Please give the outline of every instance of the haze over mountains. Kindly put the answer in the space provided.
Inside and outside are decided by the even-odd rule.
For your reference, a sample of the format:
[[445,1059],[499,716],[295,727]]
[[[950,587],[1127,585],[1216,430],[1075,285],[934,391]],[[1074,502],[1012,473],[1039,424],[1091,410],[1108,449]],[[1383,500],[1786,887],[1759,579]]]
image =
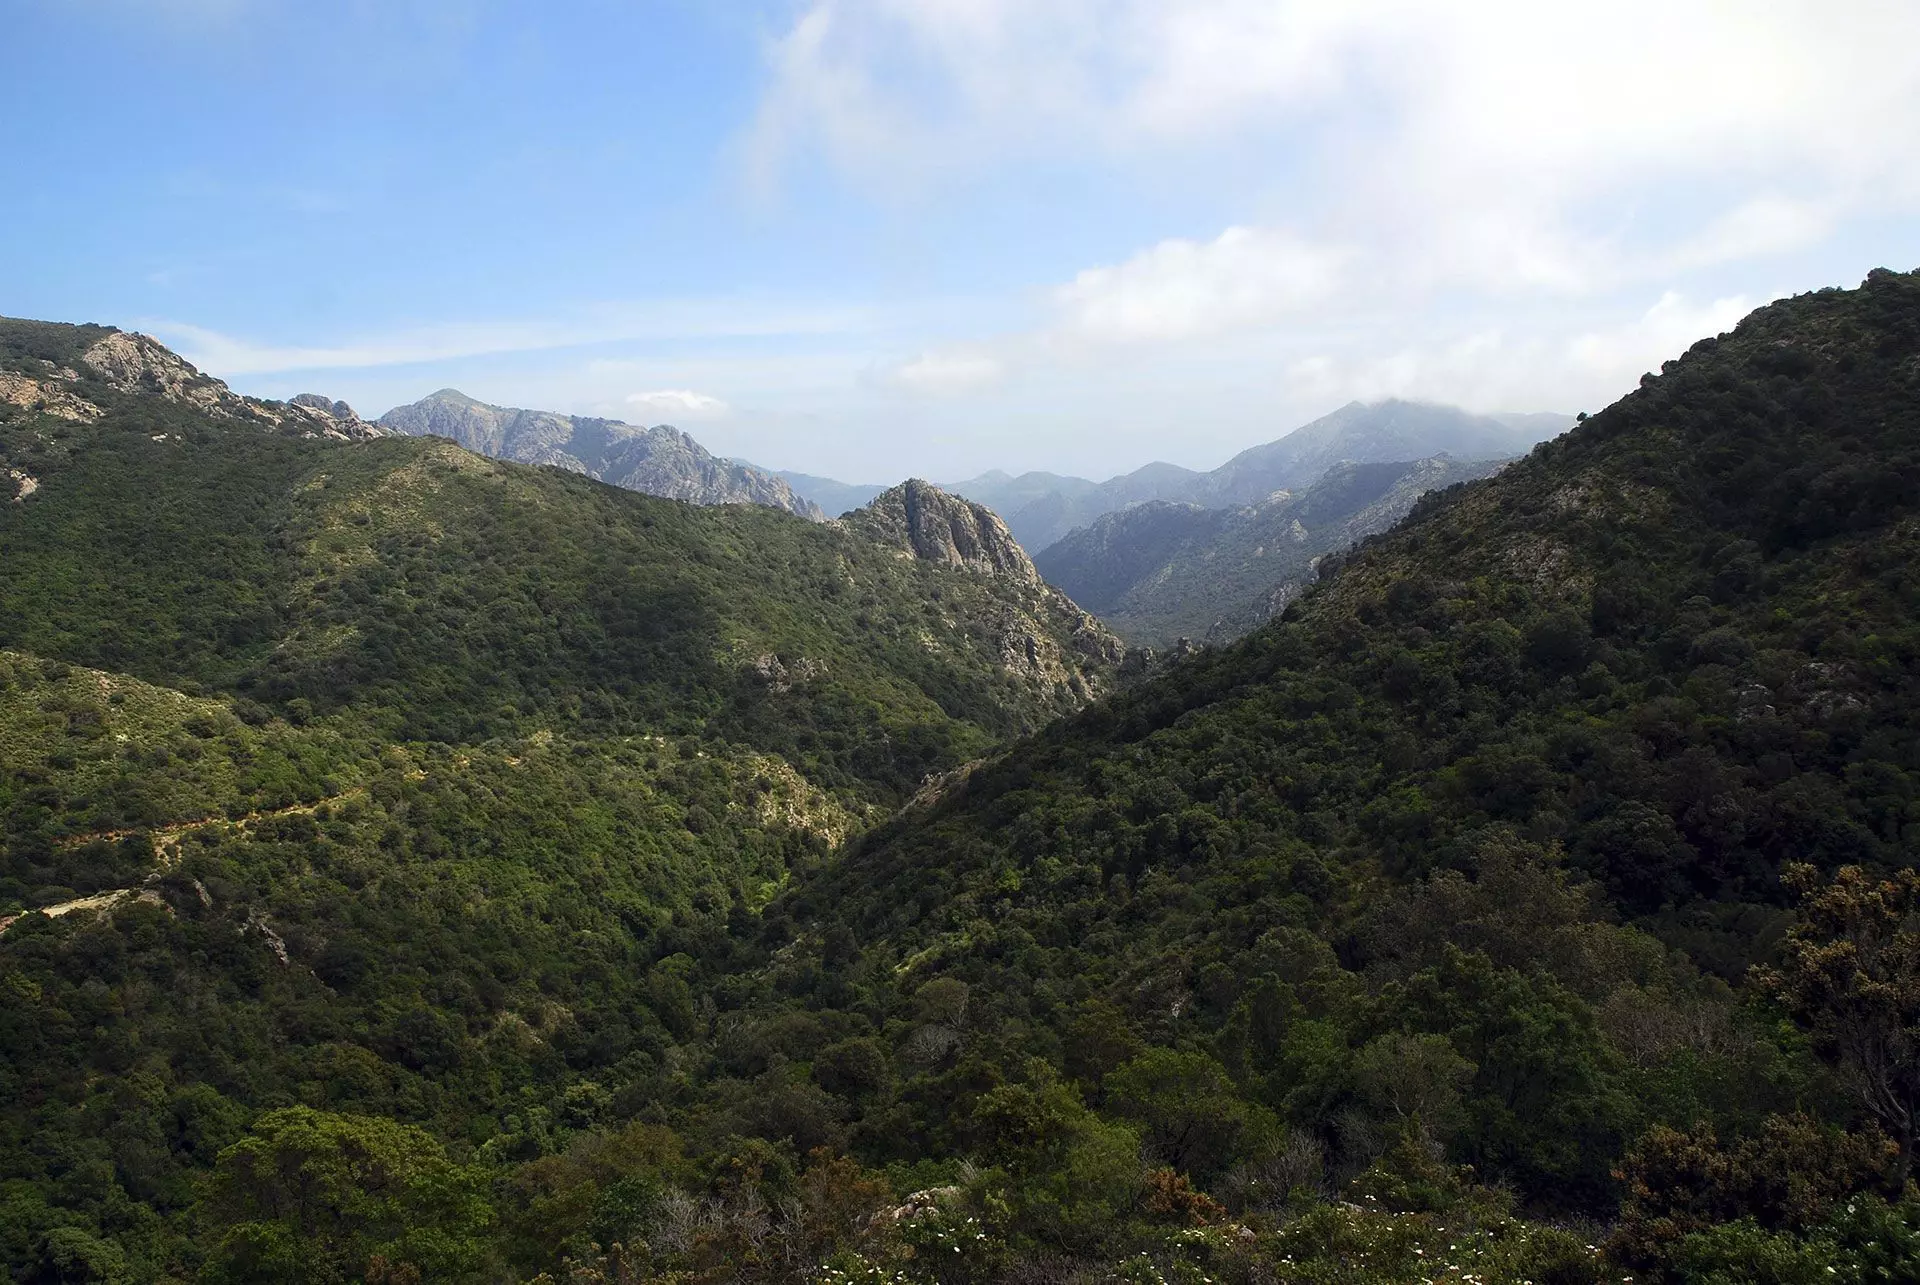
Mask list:
[[[1860,290],[1806,295],[1760,310],[1563,436],[1482,478],[1428,496],[1242,639],[1130,679],[1119,640],[1050,585],[989,507],[911,480],[831,524],[756,504],[690,505],[371,426],[337,401],[243,399],[149,340],[104,328],[0,321],[0,1253],[19,1281],[159,1281],[900,1280],[926,1285],[1024,1280],[1739,1281],[1757,1260],[1821,1281],[1834,1261],[1920,1276],[1910,1013],[1850,998],[1915,984],[1904,925],[1920,902],[1920,275],[1875,273]],[[1153,502],[1101,517],[1062,576],[1133,611],[1155,570],[1347,527],[1476,462],[1337,463],[1284,499],[1212,510]],[[1849,1091],[1894,1058],[1892,1097]]]
[[[1036,554],[1105,513],[1153,500],[1216,508],[1256,504],[1279,492],[1312,484],[1336,463],[1406,462],[1444,455],[1458,461],[1487,461],[1514,457],[1571,426],[1572,416],[1546,413],[1481,415],[1446,406],[1392,399],[1371,403],[1354,402],[1273,441],[1247,449],[1214,470],[1202,472],[1159,461],[1102,482],[1072,476],[1033,471],[1016,476],[998,470],[941,486],[987,505],[1000,515],[1021,545]],[[833,513],[835,504],[862,504],[881,488],[852,485],[796,473],[782,473],[795,490]]]

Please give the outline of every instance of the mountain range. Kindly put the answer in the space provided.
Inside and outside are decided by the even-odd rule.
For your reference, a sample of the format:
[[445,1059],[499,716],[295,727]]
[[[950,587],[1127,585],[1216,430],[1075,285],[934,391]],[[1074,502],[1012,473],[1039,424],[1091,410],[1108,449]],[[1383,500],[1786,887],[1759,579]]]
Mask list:
[[444,436],[475,452],[512,461],[563,468],[634,491],[701,504],[751,503],[782,509],[817,521],[826,518],[819,505],[797,495],[782,478],[754,467],[714,457],[692,437],[670,426],[640,427],[614,420],[494,406],[477,401],[453,389],[443,389],[417,402],[392,409],[379,418],[380,426],[398,434]]
[[1426,493],[1494,473],[1504,461],[1458,461],[1444,456],[1407,462],[1335,464],[1304,490],[1280,493],[1258,504],[1221,508],[1154,500],[1106,513],[1049,546],[1035,559],[1041,574],[1131,642],[1164,646],[1182,638],[1214,644],[1238,637],[1276,615],[1312,581],[1318,561],[1394,525]]
[[[1215,470],[1199,472],[1159,461],[1102,482],[1041,471],[1015,476],[996,470],[962,481],[941,484],[949,491],[986,504],[1001,516],[1022,546],[1037,553],[1104,514],[1152,500],[1222,509],[1259,504],[1278,492],[1295,490],[1316,483],[1334,464],[1406,462],[1444,455],[1464,463],[1512,458],[1571,426],[1573,417],[1553,414],[1478,415],[1452,407],[1392,399],[1370,404],[1354,402],[1270,442],[1241,452]],[[800,474],[781,474],[797,491],[831,511],[837,503],[863,503],[869,489]]]
[[[1858,288],[1783,299],[1675,358],[1621,400],[1487,476],[1423,494],[1395,526],[1323,561],[1277,615],[1236,640],[1139,674],[1107,629],[1046,583],[990,506],[911,480],[834,523],[754,504],[690,505],[371,426],[336,401],[243,399],[149,340],[106,328],[0,321],[0,1256],[17,1281],[894,1281],[925,1285],[1047,1280],[1497,1282],[1904,1280],[1920,1276],[1911,922],[1920,897],[1920,276],[1880,271]],[[1339,459],[1285,498],[1222,490],[1208,535],[1336,528],[1422,479]],[[1127,598],[1141,569],[1181,562],[1184,512],[1150,509],[1150,530],[1082,589]]]

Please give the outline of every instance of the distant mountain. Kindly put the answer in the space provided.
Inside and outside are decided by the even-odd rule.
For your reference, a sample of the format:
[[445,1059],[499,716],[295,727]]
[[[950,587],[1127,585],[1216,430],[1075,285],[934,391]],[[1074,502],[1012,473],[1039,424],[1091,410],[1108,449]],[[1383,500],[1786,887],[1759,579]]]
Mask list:
[[1312,487],[1249,506],[1218,508],[1154,500],[1104,515],[1043,551],[1035,560],[1044,577],[1132,643],[1162,645],[1181,637],[1220,643],[1242,635],[1277,614],[1311,581],[1317,561],[1401,520],[1425,492],[1493,473],[1500,462],[1455,460],[1443,456],[1419,461],[1333,465]]
[[1040,550],[1070,531],[1087,524],[1100,515],[1132,503],[1179,497],[1204,475],[1174,465],[1157,462],[1099,484],[1084,478],[1032,471],[1015,477],[996,470],[967,481],[950,484],[948,489],[993,508],[1004,519],[1017,539],[1029,550]]
[[452,389],[443,389],[418,402],[391,410],[378,421],[385,429],[409,436],[444,436],[477,453],[518,462],[557,466],[633,491],[705,505],[749,503],[785,510],[819,522],[827,516],[818,505],[796,494],[786,481],[757,468],[714,457],[689,435],[669,426],[647,428],[612,420],[488,405]]
[[1179,498],[1212,506],[1257,504],[1280,490],[1294,490],[1314,483],[1338,462],[1381,463],[1447,456],[1457,460],[1495,460],[1522,455],[1535,443],[1572,427],[1572,417],[1552,415],[1480,415],[1444,405],[1389,400],[1373,404],[1351,403],[1274,441],[1243,452],[1208,474]]
[[996,470],[966,481],[944,484],[948,490],[993,507],[1025,549],[1039,551],[1107,513],[1153,500],[1218,508],[1258,504],[1276,493],[1312,485],[1337,462],[1387,463],[1447,456],[1457,460],[1509,459],[1572,426],[1572,416],[1545,413],[1479,415],[1448,406],[1393,400],[1370,404],[1354,402],[1269,443],[1244,451],[1217,469],[1202,473],[1159,461],[1102,482],[1041,472],[1012,476]]
[[[868,504],[889,488],[875,484],[851,484],[820,476],[785,470],[772,472],[774,476],[787,483],[796,495],[817,505],[828,515],[840,515]],[[743,461],[734,461],[747,467],[754,467]]]

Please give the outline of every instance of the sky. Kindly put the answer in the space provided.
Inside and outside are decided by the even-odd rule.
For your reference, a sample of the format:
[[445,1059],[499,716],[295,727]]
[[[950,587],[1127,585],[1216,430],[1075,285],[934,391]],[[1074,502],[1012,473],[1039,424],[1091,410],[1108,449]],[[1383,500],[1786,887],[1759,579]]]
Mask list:
[[0,202],[0,314],[110,324],[151,333],[244,393],[343,397],[369,417],[448,385],[490,402],[682,426],[717,453],[860,483],[1042,469],[1103,478],[1158,458],[1203,469],[1350,401],[1400,395],[1487,410],[1597,411],[1667,360],[1770,299],[1920,265],[1920,5],[1907,0],[1619,0],[1583,6],[1480,0],[0,0],[0,117],[10,126]]

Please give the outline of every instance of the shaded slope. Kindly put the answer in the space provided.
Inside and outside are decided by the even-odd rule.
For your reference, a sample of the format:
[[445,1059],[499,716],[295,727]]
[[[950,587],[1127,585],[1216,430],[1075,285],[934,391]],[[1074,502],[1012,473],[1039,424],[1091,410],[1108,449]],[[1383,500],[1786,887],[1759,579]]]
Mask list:
[[[1462,1078],[1436,1133],[1451,1155],[1543,1204],[1610,1210],[1620,1151],[1649,1124],[1710,1122],[1725,1136],[1756,1130],[1759,1114],[1815,1104],[1842,1124],[1857,1118],[1768,1019],[1749,1023],[1717,973],[1737,984],[1778,923],[1782,861],[1912,863],[1920,805],[1920,277],[1877,272],[1861,290],[1802,296],[1758,311],[1727,337],[1704,341],[1638,391],[1495,477],[1432,496],[1264,630],[1078,715],[977,771],[944,799],[882,827],[783,904],[809,944],[838,953],[858,1004],[913,1022],[915,988],[965,983],[966,1033],[916,1087],[927,1131],[901,1147],[940,1146],[940,1120],[972,1111],[987,1062],[1039,1052],[1078,1077],[1094,1100],[1135,1089],[1142,1046],[1181,1049],[1223,1121],[1263,1109],[1320,1139],[1338,1174],[1365,1165],[1392,1118],[1366,1078],[1423,1048],[1457,1060]],[[1250,1134],[1221,1133],[1204,1153],[1160,1154],[1207,1182],[1263,1162]]]
[[1336,464],[1301,492],[1285,492],[1257,505],[1226,510],[1151,502],[1107,514],[1043,551],[1036,561],[1046,578],[1136,644],[1164,645],[1182,637],[1211,642],[1229,641],[1268,620],[1310,583],[1317,560],[1391,526],[1426,492],[1491,473],[1498,463],[1462,462],[1443,457],[1406,463]]

